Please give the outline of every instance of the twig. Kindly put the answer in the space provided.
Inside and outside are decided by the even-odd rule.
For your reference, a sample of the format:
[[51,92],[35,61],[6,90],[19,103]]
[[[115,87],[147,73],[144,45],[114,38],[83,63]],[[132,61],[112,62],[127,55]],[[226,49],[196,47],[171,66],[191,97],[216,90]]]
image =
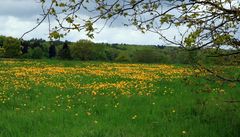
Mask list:
[[34,27],[28,31],[23,34],[20,38],[22,40],[25,35],[31,32],[40,26],[43,22],[48,16],[50,12],[51,8],[52,10],[53,3],[54,2],[52,2],[49,9],[48,8],[48,12],[45,14],[44,15],[41,21]]

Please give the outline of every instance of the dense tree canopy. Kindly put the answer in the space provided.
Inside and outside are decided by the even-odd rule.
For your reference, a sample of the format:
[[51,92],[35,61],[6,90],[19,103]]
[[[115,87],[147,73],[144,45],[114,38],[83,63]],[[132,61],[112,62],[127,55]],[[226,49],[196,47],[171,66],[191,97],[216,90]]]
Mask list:
[[8,58],[12,58],[17,57],[21,54],[21,44],[19,40],[15,38],[11,37],[6,37],[3,42],[4,56]]

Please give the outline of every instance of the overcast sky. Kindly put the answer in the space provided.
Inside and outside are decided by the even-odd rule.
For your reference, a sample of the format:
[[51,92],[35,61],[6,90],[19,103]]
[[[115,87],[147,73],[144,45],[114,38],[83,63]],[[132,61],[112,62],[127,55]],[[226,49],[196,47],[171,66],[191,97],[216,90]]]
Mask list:
[[[0,35],[3,35],[17,37],[19,38],[25,32],[32,28],[36,25],[37,18],[40,17],[41,11],[40,4],[37,3],[36,0],[1,0],[0,9]],[[132,27],[125,27],[122,25],[116,25],[113,27],[106,27],[100,34],[96,34],[93,41],[96,42],[120,43],[136,44],[147,45],[156,45],[161,44],[160,40],[158,35],[150,33],[143,34]],[[47,39],[48,35],[48,24],[45,22],[38,28],[24,37],[24,39],[38,38],[42,38]],[[76,41],[80,39],[86,39],[84,32],[71,32],[68,36],[63,38],[72,41]],[[122,24],[117,22],[116,24]],[[99,23],[95,25],[100,25]]]

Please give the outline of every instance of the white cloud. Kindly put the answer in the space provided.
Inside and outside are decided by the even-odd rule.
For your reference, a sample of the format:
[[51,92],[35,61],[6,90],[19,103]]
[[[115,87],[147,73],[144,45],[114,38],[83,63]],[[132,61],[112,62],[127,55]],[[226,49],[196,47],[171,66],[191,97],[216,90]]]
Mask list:
[[[143,34],[132,27],[105,27],[100,33],[96,34],[95,33],[95,37],[93,40],[94,42],[98,42],[119,43],[139,44],[143,45],[147,44],[154,45],[159,44],[159,40],[157,35],[149,33],[145,34]],[[0,18],[0,22],[3,22],[2,23],[1,27],[0,25],[1,35],[11,36],[15,37],[20,38],[24,32],[28,31],[36,25],[36,21],[34,21],[22,20],[16,17],[10,16],[1,16]],[[38,38],[42,38],[47,39],[48,35],[48,24],[45,22],[35,30],[25,36],[24,39]],[[79,32],[75,31],[74,31],[70,33],[62,40],[78,41],[76,40],[83,39],[87,39],[87,38],[84,31]],[[96,24],[97,28],[98,27],[102,26],[100,24]]]
[[[21,37],[23,33],[29,30],[35,26],[36,24],[36,22],[32,21],[22,20],[18,18],[11,16],[1,16],[0,18],[0,22],[2,22],[1,27],[0,25],[1,35],[11,36],[19,38]],[[45,23],[43,23],[40,27],[35,30],[27,35],[26,38],[26,39],[35,38],[47,38],[47,24]]]
[[101,33],[96,35],[96,41],[100,41],[102,40],[106,41],[110,43],[120,43],[137,44],[143,45],[147,44],[154,45],[159,44],[159,36],[152,33],[148,33],[144,34],[139,31],[136,30],[132,27],[116,27],[112,28],[106,27]]
[[[36,25],[36,19],[40,16],[41,10],[40,5],[36,1],[38,0],[2,0],[0,6],[0,23],[1,21],[0,30],[1,30],[0,35],[5,35],[20,38],[24,32],[28,31]],[[92,40],[95,42],[122,43],[134,44],[149,45],[156,45],[161,44],[161,42],[158,35],[151,33],[142,34],[142,33],[138,31],[133,27],[122,27],[122,21],[124,20],[120,20],[115,23],[114,27],[105,27],[101,33],[95,35],[95,39]],[[35,30],[25,36],[24,39],[39,38],[48,39],[48,24],[45,22]],[[80,39],[86,39],[85,33],[84,31],[78,32],[75,31],[68,34],[63,40],[76,41]],[[170,31],[166,31],[165,35],[169,36],[173,35],[174,30]],[[95,26],[99,28],[102,26],[102,23],[99,23]]]
[[1,0],[0,9],[0,16],[16,16],[22,18],[29,18],[33,16],[38,15],[41,13],[41,7],[37,0]]

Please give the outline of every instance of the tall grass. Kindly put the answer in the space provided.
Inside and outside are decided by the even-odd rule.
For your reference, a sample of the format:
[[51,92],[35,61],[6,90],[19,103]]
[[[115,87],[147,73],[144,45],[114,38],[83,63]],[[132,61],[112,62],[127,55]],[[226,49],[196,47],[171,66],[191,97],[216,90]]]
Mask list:
[[[231,83],[223,83],[219,86],[219,82],[208,81],[201,77],[197,78],[188,73],[181,72],[181,69],[189,69],[184,66],[173,66],[169,67],[160,65],[134,64],[120,64],[97,62],[88,62],[66,61],[61,62],[46,60],[31,61],[7,60],[0,61],[0,136],[5,137],[113,137],[179,137],[183,136],[194,137],[240,137],[240,103],[236,102],[240,100],[240,85]],[[166,71],[160,69],[166,67]],[[166,72],[171,71],[169,75]]]

